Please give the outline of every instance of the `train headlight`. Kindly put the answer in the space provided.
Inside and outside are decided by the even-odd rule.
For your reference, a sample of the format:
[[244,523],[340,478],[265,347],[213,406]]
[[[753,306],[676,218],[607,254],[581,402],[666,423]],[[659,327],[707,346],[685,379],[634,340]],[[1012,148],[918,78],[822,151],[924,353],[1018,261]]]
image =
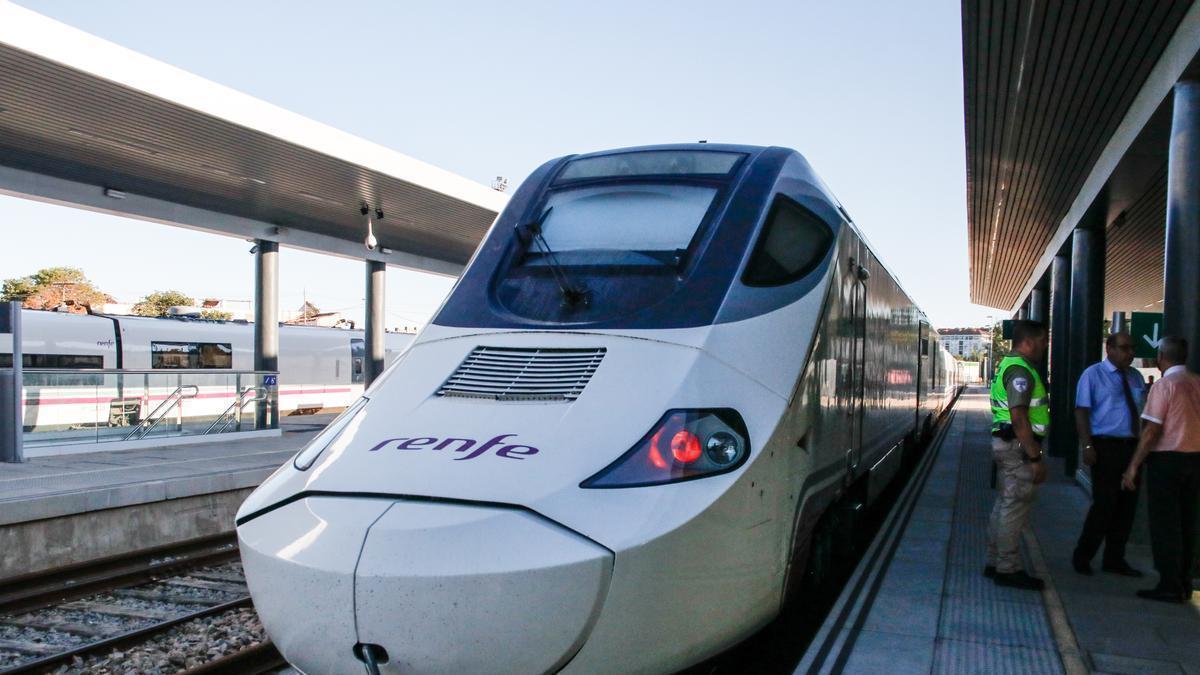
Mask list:
[[368,399],[365,397],[361,397],[323,430],[314,437],[293,459],[293,464],[296,469],[304,471],[310,468],[325,449],[334,443],[362,410]]
[[705,452],[708,458],[718,465],[724,466],[736,462],[741,452],[740,444],[732,434],[722,431],[718,431],[709,436],[705,443]]
[[732,409],[669,410],[641,440],[614,462],[580,484],[584,488],[607,488],[649,486],[695,479],[732,471],[744,463],[749,453],[748,433],[740,415]]

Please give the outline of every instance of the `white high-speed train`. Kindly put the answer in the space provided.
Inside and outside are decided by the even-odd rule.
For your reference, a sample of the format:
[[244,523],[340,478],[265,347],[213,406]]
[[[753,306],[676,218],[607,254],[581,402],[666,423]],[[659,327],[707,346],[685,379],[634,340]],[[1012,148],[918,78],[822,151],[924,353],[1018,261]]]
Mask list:
[[[28,431],[41,431],[135,423],[171,394],[177,383],[170,375],[180,369],[201,369],[212,373],[201,381],[197,396],[187,402],[187,415],[204,418],[220,415],[236,397],[232,379],[220,377],[224,371],[253,370],[253,325],[243,322],[204,321],[107,315],[81,315],[46,311],[22,310],[23,367],[40,372],[25,374],[24,423]],[[283,325],[279,334],[278,402],[280,414],[344,409],[363,394],[363,331]],[[148,378],[126,376],[119,388],[116,376],[56,373],[68,369],[112,369],[152,371]],[[412,341],[413,335],[390,333],[385,335],[386,361],[390,362]],[[12,364],[11,336],[0,336],[0,367]],[[132,419],[119,419],[114,411],[121,410]],[[120,406],[120,401],[133,401],[132,405]],[[247,377],[244,386],[255,384]]]
[[306,673],[493,673],[646,673],[674,671],[713,655],[751,634],[825,577],[854,508],[874,501],[954,399],[956,371],[918,307],[909,299],[802,156],[785,148],[700,144],[629,149],[560,158],[542,165],[516,192],[431,324],[366,395],[246,499],[237,517],[242,559],[258,613],[282,655]]

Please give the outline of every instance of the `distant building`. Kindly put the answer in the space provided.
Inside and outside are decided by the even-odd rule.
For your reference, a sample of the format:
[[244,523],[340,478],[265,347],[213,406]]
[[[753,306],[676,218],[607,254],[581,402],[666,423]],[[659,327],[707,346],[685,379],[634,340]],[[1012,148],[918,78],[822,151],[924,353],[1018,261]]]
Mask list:
[[356,328],[354,322],[344,317],[341,312],[314,312],[312,313],[304,313],[287,318],[283,323],[290,325],[306,325],[350,329]]
[[938,330],[940,345],[954,356],[961,359],[973,361],[978,360],[987,355],[990,332],[987,328],[949,328]]

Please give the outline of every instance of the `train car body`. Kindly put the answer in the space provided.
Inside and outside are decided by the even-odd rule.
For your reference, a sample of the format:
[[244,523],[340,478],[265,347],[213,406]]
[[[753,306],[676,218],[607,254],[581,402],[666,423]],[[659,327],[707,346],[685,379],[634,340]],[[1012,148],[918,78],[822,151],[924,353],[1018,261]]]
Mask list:
[[840,205],[798,152],[780,148],[690,145],[642,148],[559,158],[540,167],[515,193],[432,323],[357,404],[251,495],[237,515],[243,562],[259,614],[281,653],[305,673],[354,672],[369,655],[383,672],[671,672],[731,646],[773,618],[788,599],[803,599],[804,580],[824,563],[816,541],[835,504],[874,501],[953,397],[952,375],[929,340],[922,314],[867,245]]
[[[248,323],[98,315],[86,315],[26,310],[22,312],[24,367],[32,370],[73,372],[27,374],[24,395],[24,422],[27,430],[54,431],[112,425],[113,402],[138,397],[137,414],[142,418],[178,386],[173,370],[201,369],[212,373],[187,378],[200,389],[187,406],[189,416],[204,419],[218,417],[236,397],[235,379],[224,371],[253,371],[253,325]],[[345,409],[362,394],[363,331],[285,325],[280,327],[278,398],[281,415]],[[385,334],[385,363],[391,363],[412,340],[412,334]],[[75,373],[82,369],[149,371],[142,375],[119,379],[113,374]],[[0,361],[11,362],[11,342],[0,345]],[[247,376],[242,386],[254,384]]]

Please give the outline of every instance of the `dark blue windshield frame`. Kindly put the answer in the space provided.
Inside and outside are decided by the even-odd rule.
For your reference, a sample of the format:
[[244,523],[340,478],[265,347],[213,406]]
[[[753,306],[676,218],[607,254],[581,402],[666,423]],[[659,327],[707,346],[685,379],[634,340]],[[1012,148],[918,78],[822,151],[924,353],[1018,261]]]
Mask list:
[[[595,321],[540,321],[511,313],[496,297],[495,286],[506,271],[520,264],[528,241],[517,235],[517,228],[537,218],[551,190],[615,183],[611,177],[554,182],[573,156],[553,160],[538,168],[515,193],[433,322],[441,326],[502,329],[670,329],[711,325],[718,320],[760,313],[811,290],[825,274],[819,269],[786,288],[758,294],[765,302],[747,301],[746,290],[730,293],[739,284],[741,269],[777,193],[786,167],[819,185],[804,159],[790,149],[742,146],[692,145],[643,147],[636,150],[682,150],[738,152],[746,155],[728,175],[693,174],[636,176],[626,182],[671,183],[719,186],[719,190],[678,269],[680,280],[674,292],[637,311],[610,319]],[[807,194],[792,197],[826,221],[836,234],[841,223],[836,204],[827,197],[806,189]],[[722,307],[728,301],[736,302],[741,308]]]

